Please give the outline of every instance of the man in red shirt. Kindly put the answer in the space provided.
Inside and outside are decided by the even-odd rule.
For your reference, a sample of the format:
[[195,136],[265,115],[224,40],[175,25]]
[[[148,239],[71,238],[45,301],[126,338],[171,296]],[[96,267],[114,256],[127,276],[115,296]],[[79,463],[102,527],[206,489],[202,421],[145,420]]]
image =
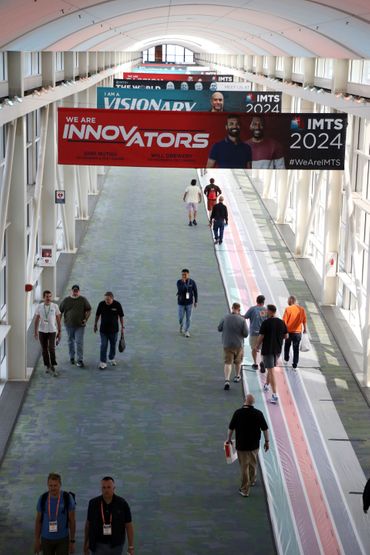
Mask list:
[[286,324],[289,336],[285,341],[284,348],[284,359],[287,363],[289,361],[290,347],[293,346],[293,361],[292,368],[297,368],[299,360],[299,347],[302,335],[302,327],[303,329],[303,333],[307,333],[307,322],[306,313],[303,307],[299,306],[295,296],[291,295],[288,299],[288,305],[285,310],[283,316],[283,320]]

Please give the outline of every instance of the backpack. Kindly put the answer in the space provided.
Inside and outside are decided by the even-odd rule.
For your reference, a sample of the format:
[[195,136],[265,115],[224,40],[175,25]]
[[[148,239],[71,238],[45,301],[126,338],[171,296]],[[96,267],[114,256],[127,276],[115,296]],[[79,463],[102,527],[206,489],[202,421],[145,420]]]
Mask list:
[[209,200],[215,200],[217,197],[215,189],[211,189],[209,192],[208,197]]
[[[66,512],[67,518],[67,520],[66,525],[68,529],[69,515],[69,510],[70,498],[70,494],[75,502],[76,502],[76,496],[74,492],[68,491],[70,492],[63,491],[64,511]],[[46,502],[49,494],[49,492],[46,492],[42,494],[41,499],[41,523],[42,523],[45,510],[46,506]]]

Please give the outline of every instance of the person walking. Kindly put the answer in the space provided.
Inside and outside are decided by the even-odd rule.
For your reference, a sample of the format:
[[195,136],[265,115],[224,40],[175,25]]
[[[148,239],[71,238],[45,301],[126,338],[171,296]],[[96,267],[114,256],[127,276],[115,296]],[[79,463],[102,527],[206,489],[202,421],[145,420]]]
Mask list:
[[129,555],[134,555],[134,532],[130,507],[125,499],[115,494],[115,483],[113,477],[107,476],[101,480],[101,495],[90,500],[88,506],[87,519],[85,524],[84,555],[88,555],[90,552],[96,555],[122,555],[125,541],[125,537],[127,533],[128,544],[127,551]]
[[75,552],[75,534],[76,530],[75,507],[75,500],[71,494],[61,489],[62,483],[60,474],[50,473],[47,480],[48,491],[40,496],[37,503],[37,510],[35,522],[35,530],[34,553],[38,554],[42,551],[43,555],[67,555]]
[[[254,369],[258,369],[257,358],[257,352],[255,348],[257,342],[260,329],[262,323],[267,317],[267,310],[264,304],[266,298],[262,295],[258,295],[256,299],[256,305],[249,308],[247,312],[245,313],[244,318],[249,320],[250,324],[249,331],[249,344],[250,344],[253,361],[252,368]],[[260,365],[260,369],[262,373],[265,372],[265,368],[262,359]]]
[[302,336],[302,327],[303,329],[303,333],[307,333],[307,319],[305,309],[298,304],[295,295],[290,295],[288,299],[288,305],[285,309],[283,316],[283,319],[287,327],[288,333],[289,335],[284,344],[284,358],[285,362],[289,362],[291,345],[293,349],[293,360],[292,367],[296,370],[299,360],[299,348]]
[[225,225],[228,225],[228,212],[227,208],[223,203],[224,198],[220,194],[217,204],[213,207],[210,218],[210,225],[214,224],[213,225],[214,239],[215,244],[222,244],[223,240],[224,228]]
[[263,387],[264,392],[268,392],[271,385],[272,395],[270,399],[270,403],[277,404],[278,400],[274,370],[278,359],[281,353],[284,339],[288,337],[287,329],[284,321],[276,316],[276,306],[269,304],[267,307],[267,319],[262,322],[255,348],[255,355],[262,344],[261,354],[262,353],[264,365],[267,370],[267,377],[266,382]]
[[215,180],[214,178],[210,178],[209,183],[204,189],[204,194],[206,195],[207,199],[207,209],[210,215],[214,206],[216,204],[218,196],[221,195],[222,191],[221,191],[220,187],[215,184]]
[[91,313],[91,306],[87,299],[80,295],[80,288],[77,284],[72,286],[71,291],[71,295],[62,300],[60,307],[60,311],[64,317],[64,321],[68,337],[69,356],[71,364],[75,364],[75,353],[77,350],[77,360],[76,365],[80,367],[84,367],[83,354],[83,342],[86,324]]
[[[190,273],[188,269],[184,268],[181,274],[181,278],[177,282],[178,315],[180,327],[180,334],[184,333],[185,337],[190,338],[190,327],[191,323],[192,309],[197,307],[198,299],[198,291],[197,286],[194,280],[190,279]],[[183,325],[184,317],[186,318],[185,325],[185,331]]]
[[38,305],[35,312],[34,330],[34,334],[36,341],[38,338],[42,349],[42,354],[44,365],[46,368],[46,374],[50,374],[55,377],[59,375],[56,369],[57,364],[55,350],[56,341],[59,342],[61,337],[61,314],[58,305],[52,302],[52,292],[46,289],[43,293],[43,302]]
[[186,188],[184,193],[183,200],[186,204],[187,210],[188,210],[189,226],[197,225],[197,219],[196,221],[198,204],[201,202],[201,192],[197,184],[197,180],[192,178],[190,186]]
[[99,320],[101,317],[100,332],[101,343],[100,350],[100,358],[99,369],[103,370],[103,369],[107,368],[107,358],[108,342],[109,344],[109,362],[112,366],[116,366],[117,363],[115,359],[117,342],[119,330],[119,321],[121,325],[121,333],[124,334],[124,314],[121,304],[115,300],[112,292],[109,291],[104,294],[104,300],[99,303],[96,312],[94,327],[94,333],[97,333]]
[[241,376],[240,372],[244,354],[244,340],[248,335],[248,327],[245,319],[240,314],[240,303],[234,302],[231,308],[231,313],[228,313],[220,322],[218,326],[218,331],[222,333],[222,339],[224,354],[224,373],[225,379],[224,390],[230,390],[230,380],[233,363],[235,367],[235,375],[233,379],[235,383],[241,382]]
[[239,490],[239,494],[244,497],[248,497],[250,493],[250,487],[255,485],[256,481],[258,456],[261,436],[261,432],[263,432],[265,441],[263,446],[266,453],[269,449],[269,435],[268,426],[262,412],[254,407],[255,399],[252,394],[248,394],[245,399],[243,406],[235,411],[229,424],[228,437],[228,442],[231,443],[234,430],[236,437],[236,447],[241,473],[241,486]]

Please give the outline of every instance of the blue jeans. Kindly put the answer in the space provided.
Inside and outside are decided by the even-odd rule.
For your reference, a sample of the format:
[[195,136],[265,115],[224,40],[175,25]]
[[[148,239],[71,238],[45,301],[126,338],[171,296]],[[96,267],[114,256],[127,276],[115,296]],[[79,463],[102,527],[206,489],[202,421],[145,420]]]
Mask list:
[[214,235],[215,240],[217,240],[221,242],[223,241],[224,227],[224,220],[215,220],[214,223],[213,227]]
[[301,333],[289,333],[289,337],[285,340],[284,351],[284,357],[285,361],[289,361],[289,355],[291,344],[293,348],[293,365],[297,366],[298,365],[299,357],[299,346],[301,339]]
[[109,544],[100,543],[96,543],[96,550],[92,552],[95,555],[122,555],[123,553],[123,545],[116,546],[112,548]]
[[110,347],[109,350],[109,360],[113,360],[115,357],[117,340],[118,336],[118,332],[107,333],[100,332],[101,341],[100,352],[100,361],[107,363],[107,358],[108,342]]
[[70,359],[75,358],[75,346],[77,351],[77,361],[83,361],[83,341],[85,329],[85,326],[65,326],[67,331],[68,339],[69,355]]
[[191,304],[187,305],[178,305],[178,310],[179,322],[181,326],[183,324],[184,316],[186,316],[185,332],[189,331],[191,322],[192,306],[194,305]]

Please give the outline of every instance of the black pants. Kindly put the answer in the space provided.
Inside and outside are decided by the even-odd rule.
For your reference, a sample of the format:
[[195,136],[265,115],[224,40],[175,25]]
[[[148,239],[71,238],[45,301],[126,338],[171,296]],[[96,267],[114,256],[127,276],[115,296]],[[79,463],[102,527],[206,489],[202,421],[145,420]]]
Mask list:
[[289,353],[291,345],[292,345],[293,349],[293,365],[297,366],[298,365],[299,357],[299,346],[301,339],[301,333],[289,333],[289,337],[285,340],[284,351],[284,355],[285,361],[289,361]]
[[57,364],[55,354],[55,346],[56,332],[50,333],[39,332],[39,339],[42,349],[42,353],[44,365],[48,368]]
[[[52,540],[41,538],[41,543],[42,551],[43,555],[69,555],[69,538],[68,536],[62,539],[56,540]],[[48,335],[47,333],[43,335]]]

